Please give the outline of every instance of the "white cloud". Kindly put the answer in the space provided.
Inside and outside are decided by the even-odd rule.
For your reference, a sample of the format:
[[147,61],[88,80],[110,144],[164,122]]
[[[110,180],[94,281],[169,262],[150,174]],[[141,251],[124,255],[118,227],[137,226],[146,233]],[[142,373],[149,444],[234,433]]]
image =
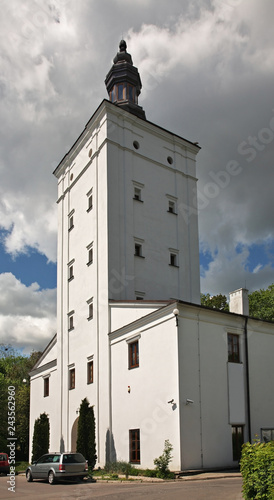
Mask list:
[[0,275],[0,321],[1,343],[8,344],[12,344],[15,348],[24,345],[27,352],[33,349],[40,350],[44,348],[56,331],[56,290],[40,290],[39,285],[34,283],[28,287],[23,284],[10,273],[4,273]]

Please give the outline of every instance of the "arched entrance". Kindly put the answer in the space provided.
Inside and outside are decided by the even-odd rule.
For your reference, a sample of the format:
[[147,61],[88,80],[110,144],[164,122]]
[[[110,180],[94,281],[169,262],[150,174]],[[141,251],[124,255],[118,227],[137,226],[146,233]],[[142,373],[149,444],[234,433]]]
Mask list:
[[76,447],[78,431],[78,425],[79,417],[77,417],[73,424],[71,432],[71,452],[76,452]]

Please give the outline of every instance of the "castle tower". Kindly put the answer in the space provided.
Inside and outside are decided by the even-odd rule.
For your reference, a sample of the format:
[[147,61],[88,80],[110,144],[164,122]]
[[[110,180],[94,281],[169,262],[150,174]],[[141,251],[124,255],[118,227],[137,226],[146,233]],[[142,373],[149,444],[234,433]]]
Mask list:
[[[200,147],[146,120],[144,110],[137,104],[142,84],[139,74],[126,50],[126,43],[121,41],[120,50],[114,59],[114,63],[106,78],[106,85],[110,100],[103,100],[70,150],[55,169],[54,174],[58,181],[58,265],[57,300],[57,327],[58,363],[60,370],[60,433],[67,449],[71,449],[71,429],[75,426],[76,410],[79,405],[79,398],[88,397],[90,403],[96,407],[95,415],[102,437],[108,426],[108,386],[109,380],[108,365],[108,334],[111,330],[108,311],[109,301],[144,300],[167,300],[175,298],[195,303],[200,303],[199,256],[197,209],[189,206],[196,197],[196,157]],[[98,439],[99,461],[103,459],[104,437]],[[93,370],[94,382],[87,385],[87,372],[89,368]],[[76,384],[79,391],[72,391]]]

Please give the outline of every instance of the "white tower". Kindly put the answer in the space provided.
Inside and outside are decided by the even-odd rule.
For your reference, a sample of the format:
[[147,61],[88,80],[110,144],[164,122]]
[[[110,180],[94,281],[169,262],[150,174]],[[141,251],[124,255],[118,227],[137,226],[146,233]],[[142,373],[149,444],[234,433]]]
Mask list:
[[[197,209],[193,204],[196,199],[196,157],[200,147],[146,120],[144,110],[137,104],[142,84],[139,74],[126,50],[126,43],[122,41],[113,65],[106,78],[106,85],[111,101],[103,100],[79,137],[57,167],[54,173],[58,180],[58,228],[57,343],[59,347],[58,364],[60,371],[60,415],[61,435],[67,449],[72,447],[71,430],[76,417],[75,410],[79,404],[79,397],[88,397],[90,403],[94,404],[98,435],[103,435],[108,426],[108,340],[107,335],[110,330],[108,311],[109,300],[166,300],[175,298],[195,303],[200,303],[200,286]],[[103,436],[97,443],[100,463],[103,452]],[[92,369],[94,381],[87,386],[87,370]],[[78,392],[72,390],[76,384],[80,388]]]

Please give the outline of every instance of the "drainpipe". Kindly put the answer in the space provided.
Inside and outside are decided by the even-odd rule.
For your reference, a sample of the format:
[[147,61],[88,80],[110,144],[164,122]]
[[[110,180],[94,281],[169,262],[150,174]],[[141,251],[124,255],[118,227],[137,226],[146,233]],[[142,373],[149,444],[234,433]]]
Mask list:
[[249,372],[249,364],[248,343],[248,339],[247,328],[248,316],[246,316],[245,318],[244,331],[245,349],[245,353],[246,361],[245,359],[246,371],[246,379],[247,399],[247,411],[248,431],[248,439],[250,443],[251,441],[251,420],[250,399],[250,393]]

